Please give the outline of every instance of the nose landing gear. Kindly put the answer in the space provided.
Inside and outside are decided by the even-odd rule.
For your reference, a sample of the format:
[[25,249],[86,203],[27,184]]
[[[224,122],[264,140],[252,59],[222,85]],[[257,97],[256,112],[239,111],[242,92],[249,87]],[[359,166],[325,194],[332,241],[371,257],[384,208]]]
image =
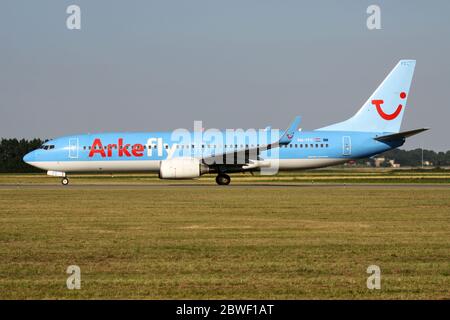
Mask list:
[[69,184],[69,179],[67,177],[63,177],[61,181],[62,185],[64,185],[64,186]]
[[216,183],[219,185],[226,185],[230,184],[231,180],[230,176],[229,176],[226,174],[220,173],[216,178]]

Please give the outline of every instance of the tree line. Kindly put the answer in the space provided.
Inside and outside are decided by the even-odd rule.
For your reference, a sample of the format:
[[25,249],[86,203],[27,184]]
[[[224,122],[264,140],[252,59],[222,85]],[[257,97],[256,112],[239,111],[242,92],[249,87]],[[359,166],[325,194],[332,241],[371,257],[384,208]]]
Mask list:
[[[35,168],[23,162],[22,157],[29,152],[38,148],[46,141],[38,138],[30,140],[22,139],[6,139],[2,138],[0,141],[0,172],[5,173],[41,172],[41,170]],[[388,151],[379,156],[386,157],[386,160],[394,160],[402,166],[422,166],[422,149],[407,150],[395,149],[394,150]],[[423,160],[431,162],[433,166],[450,166],[450,150],[446,152],[438,152],[423,149]],[[357,164],[364,164],[370,159],[359,159]]]
[[39,139],[34,139],[30,140],[22,139],[21,140],[15,139],[3,139],[3,137],[0,141],[0,172],[5,173],[16,173],[35,172],[39,172],[43,171],[24,163],[22,157],[29,152],[38,148],[45,142],[45,140]]
[[[417,149],[409,150],[396,149],[388,151],[382,154],[386,159],[390,160],[394,160],[402,166],[422,166],[422,149],[418,148]],[[423,162],[427,161],[431,163],[434,167],[450,166],[450,150],[445,152],[437,152],[430,150],[423,149]]]

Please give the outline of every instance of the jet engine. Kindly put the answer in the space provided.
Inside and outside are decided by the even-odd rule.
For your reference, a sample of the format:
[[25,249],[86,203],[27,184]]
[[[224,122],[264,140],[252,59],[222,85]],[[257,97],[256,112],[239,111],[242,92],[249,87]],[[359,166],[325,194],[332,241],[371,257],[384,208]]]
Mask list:
[[166,160],[161,161],[159,175],[159,179],[188,179],[197,178],[201,175],[209,172],[209,168],[206,164],[201,163],[199,159],[189,158],[176,158],[172,159]]

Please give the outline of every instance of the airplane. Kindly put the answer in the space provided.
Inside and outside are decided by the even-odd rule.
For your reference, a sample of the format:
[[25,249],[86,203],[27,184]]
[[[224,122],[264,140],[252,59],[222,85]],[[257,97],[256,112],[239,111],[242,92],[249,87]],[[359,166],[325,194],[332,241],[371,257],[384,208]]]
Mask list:
[[[426,128],[404,131],[400,130],[416,62],[415,60],[400,60],[356,114],[344,121],[310,131],[301,131],[298,127],[301,119],[297,116],[282,134],[268,127],[257,134],[249,135],[241,129],[231,133],[220,131],[216,132],[221,138],[205,140],[202,134],[207,132],[189,132],[185,129],[183,139],[174,136],[174,132],[122,132],[74,135],[57,138],[46,142],[39,148],[25,155],[23,159],[28,164],[47,171],[47,175],[60,177],[63,185],[69,184],[68,173],[79,172],[105,172],[128,171],[158,172],[161,179],[193,179],[205,174],[215,174],[217,185],[228,185],[231,180],[229,173],[246,172],[259,172],[287,170],[309,169],[343,164],[351,160],[370,157],[398,147],[402,146],[407,138],[430,128]],[[228,134],[227,139],[222,138]]]

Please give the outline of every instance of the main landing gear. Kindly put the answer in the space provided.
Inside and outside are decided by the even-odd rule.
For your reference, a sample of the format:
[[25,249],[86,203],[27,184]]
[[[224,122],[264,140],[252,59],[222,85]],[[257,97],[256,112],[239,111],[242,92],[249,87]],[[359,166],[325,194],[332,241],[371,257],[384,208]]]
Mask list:
[[220,173],[216,178],[216,183],[219,185],[226,185],[230,184],[231,180],[230,176],[229,176],[226,174]]
[[67,177],[63,177],[65,178],[62,178],[61,182],[63,186],[64,185],[65,186],[69,184],[69,179]]

